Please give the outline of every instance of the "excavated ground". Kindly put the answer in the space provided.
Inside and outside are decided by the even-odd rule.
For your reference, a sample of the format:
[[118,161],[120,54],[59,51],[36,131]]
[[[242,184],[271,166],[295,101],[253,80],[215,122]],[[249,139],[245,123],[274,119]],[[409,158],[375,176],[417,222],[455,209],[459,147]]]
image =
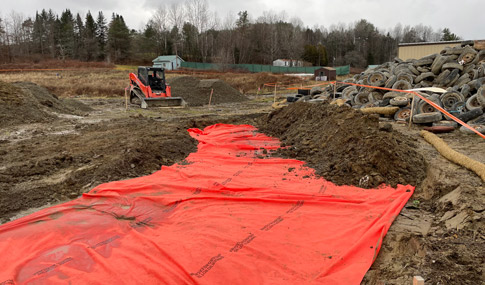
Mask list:
[[[363,280],[362,284],[412,284],[412,276],[424,276],[428,284],[483,284],[485,277],[485,185],[477,175],[444,159],[436,150],[422,139],[417,128],[409,130],[406,126],[394,123],[391,127],[388,122],[380,122],[378,117],[363,114],[350,108],[333,105],[302,103],[295,103],[271,113],[260,121],[260,129],[281,139],[286,148],[278,151],[274,155],[293,158],[304,161],[320,175],[337,184],[351,184],[364,187],[376,187],[383,182],[387,184],[411,184],[417,186],[413,197],[396,219],[383,242],[382,247],[377,259]],[[457,133],[440,135],[452,148],[485,164],[485,142],[478,136],[468,136]]]
[[[271,113],[270,102],[252,100],[239,103],[220,104],[215,107],[193,107],[181,109],[157,108],[142,110],[136,106],[125,107],[123,99],[60,99],[40,87],[29,83],[5,84],[0,82],[0,201],[0,223],[4,223],[47,206],[71,200],[101,183],[147,175],[159,169],[161,165],[169,165],[182,160],[196,149],[195,141],[187,135],[187,128],[196,127],[201,128],[216,123],[253,123],[269,135],[279,137],[288,148],[275,154],[304,160],[320,174],[338,184],[350,184],[372,187],[384,182],[392,184],[408,183],[417,185],[414,196],[396,219],[383,242],[381,252],[361,284],[410,284],[413,275],[422,275],[428,284],[481,284],[485,278],[485,188],[483,182],[473,173],[442,158],[435,149],[418,136],[418,131],[393,122],[391,129],[376,117],[363,115],[350,109],[323,105],[309,105],[297,104]],[[454,133],[440,136],[456,150],[485,164],[484,141],[477,136]]]
[[316,170],[318,174],[338,185],[354,185],[366,188],[374,188],[383,183],[394,186],[398,184],[407,185],[417,185],[424,179],[426,171],[426,164],[422,155],[415,150],[415,143],[407,137],[388,129],[380,130],[379,125],[379,120],[377,116],[366,115],[349,107],[324,104],[296,103],[271,113],[262,123],[261,130],[273,136],[279,137],[287,147],[279,151],[280,155],[305,161],[308,165]]
[[186,76],[170,78],[168,81],[172,88],[172,94],[177,94],[175,96],[183,98],[189,106],[200,106],[209,104],[209,100],[212,105],[227,103],[243,102],[248,100],[245,96],[225,82],[221,80],[206,79],[200,80],[194,77]]

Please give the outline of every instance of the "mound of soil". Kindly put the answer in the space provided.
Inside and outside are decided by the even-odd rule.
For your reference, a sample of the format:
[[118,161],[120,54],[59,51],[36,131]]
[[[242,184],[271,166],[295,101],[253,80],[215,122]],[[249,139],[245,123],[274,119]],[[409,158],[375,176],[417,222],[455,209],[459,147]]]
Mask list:
[[248,99],[237,90],[232,87],[228,84],[221,80],[215,79],[208,79],[200,80],[196,78],[188,76],[181,76],[168,80],[168,81],[172,88],[172,97],[181,97],[186,101],[189,106],[200,106],[208,104],[211,92],[213,89],[211,104],[215,104],[239,102],[245,101]]
[[83,115],[93,109],[74,99],[67,100],[59,99],[56,95],[52,94],[45,88],[30,82],[22,82],[11,84],[0,81],[0,121],[2,127],[26,123],[48,122],[58,117],[57,114]]
[[0,185],[0,223],[6,222],[19,211],[30,209],[75,198],[102,183],[138,177],[150,174],[160,169],[162,165],[171,165],[182,160],[190,153],[196,151],[196,141],[190,137],[182,122],[174,125],[165,124],[141,117],[135,117],[78,126],[78,132],[62,135],[41,135],[14,143],[0,142],[0,167]]
[[417,185],[424,179],[426,172],[426,166],[424,158],[416,151],[413,142],[405,136],[389,130],[380,130],[378,117],[367,115],[347,107],[338,107],[334,105],[302,103],[297,103],[273,112],[261,123],[260,130],[270,135],[280,138],[287,148],[279,150],[280,155],[305,161],[311,167],[315,169],[317,174],[338,185],[354,185],[366,188],[374,188],[383,183],[395,186],[399,184],[408,185],[406,184]]

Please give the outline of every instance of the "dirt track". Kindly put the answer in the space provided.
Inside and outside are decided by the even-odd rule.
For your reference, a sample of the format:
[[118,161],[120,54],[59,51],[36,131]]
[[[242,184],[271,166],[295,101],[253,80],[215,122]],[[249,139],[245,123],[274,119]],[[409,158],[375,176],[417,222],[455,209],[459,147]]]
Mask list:
[[[94,110],[85,115],[59,114],[43,122],[0,126],[0,222],[4,223],[43,207],[73,199],[101,183],[147,175],[159,169],[161,165],[169,165],[182,160],[196,148],[195,141],[188,136],[186,129],[192,127],[201,128],[214,123],[244,123],[261,124],[261,118],[270,111],[270,103],[253,101],[220,105],[215,107],[197,107],[181,109],[157,109],[141,110],[133,105],[125,112],[123,99],[87,99],[82,101]],[[405,208],[397,218],[383,242],[381,251],[376,261],[364,279],[363,284],[410,284],[413,275],[422,275],[431,284],[480,284],[485,278],[485,190],[483,182],[473,173],[449,162],[440,156],[436,150],[419,137],[417,128],[410,130],[399,124],[393,124],[393,130],[410,136],[418,153],[424,157],[428,166],[426,176]],[[459,152],[485,163],[484,141],[477,136],[456,134],[439,135]],[[318,165],[319,161],[311,152],[299,154],[298,158]],[[302,132],[310,133],[312,125],[302,127]]]
[[[179,109],[155,108],[143,110],[133,104],[126,112],[124,99],[86,99],[80,101],[93,110],[81,116],[77,115],[59,113],[47,106],[37,105],[41,109],[29,112],[21,108],[10,116],[23,118],[28,124],[2,124],[0,128],[0,222],[3,223],[32,212],[39,208],[56,204],[76,198],[101,183],[132,178],[150,174],[160,169],[161,165],[171,165],[182,160],[190,153],[196,151],[196,143],[188,134],[186,130],[192,127],[201,127],[220,122],[252,122],[254,118],[269,110],[268,104],[251,103],[240,106],[236,104],[223,104],[216,107],[183,108]],[[33,119],[41,122],[31,123],[30,112],[42,115]]]

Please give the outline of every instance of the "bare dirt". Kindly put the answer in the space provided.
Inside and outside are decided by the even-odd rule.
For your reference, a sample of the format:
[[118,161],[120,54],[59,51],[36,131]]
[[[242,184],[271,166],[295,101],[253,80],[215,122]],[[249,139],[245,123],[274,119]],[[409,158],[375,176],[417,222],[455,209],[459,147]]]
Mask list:
[[189,106],[197,106],[208,105],[210,100],[212,105],[226,103],[243,102],[248,100],[245,96],[225,82],[218,79],[206,79],[200,80],[194,77],[186,76],[179,76],[181,77],[170,78],[168,81],[172,88],[172,94],[176,97],[181,97],[186,101]]
[[126,111],[124,99],[60,99],[40,86],[30,83],[7,84],[0,82],[2,120],[0,126],[0,224],[23,215],[34,209],[59,203],[76,198],[98,185],[106,182],[133,178],[148,175],[160,169],[161,165],[171,165],[182,160],[196,149],[196,142],[188,134],[187,129],[193,127],[203,127],[219,122],[251,122],[269,109],[267,104],[255,102],[246,106],[220,105],[216,108],[187,108],[183,109],[157,108],[142,110],[137,105],[130,105]]
[[[275,155],[300,159],[304,161],[321,175],[337,184],[349,184],[374,187],[383,182],[390,184],[411,184],[417,186],[413,197],[396,219],[384,240],[377,258],[361,284],[412,284],[412,276],[423,276],[428,284],[485,284],[485,189],[483,181],[474,173],[448,161],[419,136],[419,128],[415,127],[410,130],[402,124],[388,122],[382,118],[365,115],[350,108],[319,104],[300,103],[275,111],[263,118],[260,126],[262,130],[281,139],[288,148],[278,151]],[[454,149],[485,164],[485,142],[479,136],[456,133],[439,135]],[[362,185],[361,179],[366,176],[370,177],[368,185]]]
[[305,161],[308,165],[316,170],[317,174],[338,185],[354,185],[366,188],[374,188],[383,183],[394,186],[398,184],[407,185],[418,185],[424,179],[426,171],[426,164],[422,155],[415,150],[415,143],[405,136],[387,129],[381,130],[379,126],[379,117],[365,114],[345,106],[339,107],[335,105],[303,103],[296,103],[270,113],[261,126],[261,130],[282,140],[288,147],[279,151],[280,155]]
[[[389,230],[377,259],[361,284],[411,284],[413,275],[422,275],[428,284],[482,284],[485,279],[485,185],[475,174],[446,160],[419,136],[417,126],[410,130],[404,125],[393,123],[391,128],[378,117],[366,116],[345,108],[316,107],[295,104],[269,115],[272,101],[258,100],[221,104],[212,107],[168,108],[151,108],[143,111],[137,106],[130,106],[125,110],[124,99],[101,99],[85,98],[66,100],[44,92],[29,83],[10,85],[0,84],[0,223],[4,223],[41,208],[73,199],[102,183],[147,175],[159,169],[161,165],[169,165],[182,160],[196,149],[195,141],[190,138],[186,130],[192,127],[202,128],[215,123],[247,123],[257,125],[268,134],[278,136],[289,148],[279,154],[304,160],[322,174],[340,184],[359,184],[362,177],[369,176],[368,187],[383,182],[417,184],[415,193]],[[440,135],[452,148],[485,164],[485,142],[479,136],[456,133]],[[36,100],[36,104],[24,105],[24,96]],[[53,103],[40,103],[47,100]]]
[[77,115],[81,116],[92,110],[90,107],[76,100],[70,99],[59,99],[56,95],[52,94],[45,88],[30,82],[20,82],[11,84],[0,81],[0,115],[0,126],[7,126],[25,123],[48,122],[53,120],[57,117],[53,113],[69,115]]

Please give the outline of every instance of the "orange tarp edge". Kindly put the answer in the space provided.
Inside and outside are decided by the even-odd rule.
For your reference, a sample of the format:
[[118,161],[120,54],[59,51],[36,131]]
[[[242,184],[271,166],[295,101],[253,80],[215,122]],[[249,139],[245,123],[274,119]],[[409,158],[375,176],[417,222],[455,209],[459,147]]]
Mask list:
[[279,141],[257,132],[257,128],[247,125],[226,125],[220,124],[201,129],[189,129],[190,135],[199,141],[198,151],[188,156],[185,161],[144,177],[102,184],[76,200],[40,211],[31,215],[0,226],[0,284],[228,284],[298,284],[311,282],[329,284],[359,284],[376,257],[384,237],[391,224],[414,191],[414,187],[400,185],[396,188],[385,186],[370,190],[351,186],[337,186],[314,175],[314,170],[305,166],[301,161],[268,157],[266,153],[279,148]]

